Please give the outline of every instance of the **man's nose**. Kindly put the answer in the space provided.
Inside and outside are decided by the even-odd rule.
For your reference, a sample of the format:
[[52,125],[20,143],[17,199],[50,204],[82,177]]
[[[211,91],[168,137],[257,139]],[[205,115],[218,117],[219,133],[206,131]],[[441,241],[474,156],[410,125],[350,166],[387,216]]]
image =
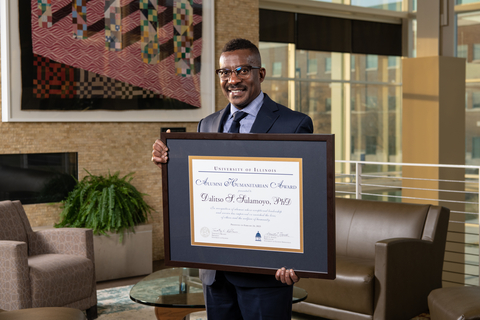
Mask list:
[[241,80],[235,72],[232,72],[228,80],[229,83],[236,83],[241,82]]

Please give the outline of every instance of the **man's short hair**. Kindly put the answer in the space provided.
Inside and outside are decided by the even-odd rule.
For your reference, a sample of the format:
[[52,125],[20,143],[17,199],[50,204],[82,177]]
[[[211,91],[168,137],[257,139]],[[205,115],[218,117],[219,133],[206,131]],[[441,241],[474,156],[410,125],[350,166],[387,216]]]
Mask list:
[[250,50],[251,53],[258,59],[258,63],[261,63],[261,57],[260,52],[257,46],[247,39],[237,38],[229,41],[225,44],[222,50],[222,53],[227,52],[245,49]]

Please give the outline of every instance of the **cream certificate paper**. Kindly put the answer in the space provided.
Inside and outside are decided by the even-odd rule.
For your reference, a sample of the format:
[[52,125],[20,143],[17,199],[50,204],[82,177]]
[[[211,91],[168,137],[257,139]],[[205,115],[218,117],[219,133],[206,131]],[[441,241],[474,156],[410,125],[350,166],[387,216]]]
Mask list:
[[191,245],[303,253],[302,158],[221,157],[189,156],[190,197],[191,217]]

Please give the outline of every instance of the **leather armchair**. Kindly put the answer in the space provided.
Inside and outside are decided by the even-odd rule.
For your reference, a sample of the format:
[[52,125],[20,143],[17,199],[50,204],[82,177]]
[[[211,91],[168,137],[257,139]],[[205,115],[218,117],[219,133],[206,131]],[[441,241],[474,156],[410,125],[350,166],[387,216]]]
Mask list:
[[87,311],[87,319],[95,319],[97,315],[97,302],[93,242],[93,234],[91,229],[70,228],[41,230],[34,232],[31,227],[22,205],[19,201],[1,201],[0,206],[0,297],[0,309],[15,310],[29,308],[54,307],[69,307]]
[[446,238],[450,210],[440,206],[336,198],[336,280],[311,279],[303,278],[296,285],[307,290],[308,294],[306,301],[293,305],[293,310],[330,319],[351,320],[369,319],[380,320],[399,320],[410,319],[428,310],[427,297],[432,290],[442,286],[442,272]]

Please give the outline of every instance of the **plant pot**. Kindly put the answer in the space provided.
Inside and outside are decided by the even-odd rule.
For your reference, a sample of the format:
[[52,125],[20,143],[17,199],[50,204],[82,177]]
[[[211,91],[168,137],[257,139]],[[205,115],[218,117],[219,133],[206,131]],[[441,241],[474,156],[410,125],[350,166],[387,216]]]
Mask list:
[[94,248],[96,276],[96,281],[102,281],[144,275],[152,273],[152,224],[143,224],[135,227],[135,233],[130,232],[124,234],[122,243],[120,240],[120,234],[109,233],[109,236],[99,235],[94,235]]

